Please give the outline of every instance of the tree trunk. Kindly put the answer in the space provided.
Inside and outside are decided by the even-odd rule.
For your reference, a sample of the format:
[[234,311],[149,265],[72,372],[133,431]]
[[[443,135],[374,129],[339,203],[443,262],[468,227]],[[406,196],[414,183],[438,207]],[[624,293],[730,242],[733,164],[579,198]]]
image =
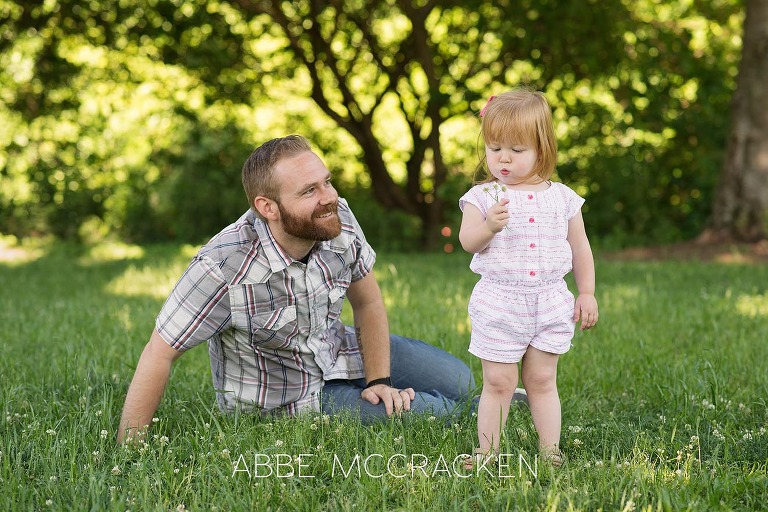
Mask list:
[[739,241],[752,242],[766,238],[766,212],[768,208],[768,0],[747,0],[744,25],[742,54],[736,86],[731,107],[730,128],[726,157],[722,171],[720,184],[713,205],[713,216],[710,227],[700,236],[700,241]]

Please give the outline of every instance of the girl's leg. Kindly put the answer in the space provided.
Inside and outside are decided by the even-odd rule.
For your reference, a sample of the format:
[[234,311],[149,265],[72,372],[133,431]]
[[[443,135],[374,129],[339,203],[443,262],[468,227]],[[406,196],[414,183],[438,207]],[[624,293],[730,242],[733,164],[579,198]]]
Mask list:
[[483,386],[478,407],[478,432],[479,446],[483,453],[495,453],[499,450],[500,432],[506,422],[512,398],[516,388],[518,379],[518,367],[516,363],[501,363],[482,360],[483,378]]
[[530,410],[535,427],[539,435],[539,449],[548,452],[552,451],[559,452],[559,443],[561,432],[561,407],[556,383],[558,355],[544,352],[533,347],[529,347],[522,359],[522,380],[528,395]]

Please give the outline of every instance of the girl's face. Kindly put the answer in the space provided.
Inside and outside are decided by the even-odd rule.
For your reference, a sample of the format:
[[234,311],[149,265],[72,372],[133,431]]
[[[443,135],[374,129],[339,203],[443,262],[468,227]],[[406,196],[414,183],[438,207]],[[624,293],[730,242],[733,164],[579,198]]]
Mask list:
[[486,157],[487,165],[491,174],[501,183],[505,185],[512,185],[524,183],[531,173],[537,161],[537,152],[535,148],[531,146],[523,144],[495,143],[486,144]]

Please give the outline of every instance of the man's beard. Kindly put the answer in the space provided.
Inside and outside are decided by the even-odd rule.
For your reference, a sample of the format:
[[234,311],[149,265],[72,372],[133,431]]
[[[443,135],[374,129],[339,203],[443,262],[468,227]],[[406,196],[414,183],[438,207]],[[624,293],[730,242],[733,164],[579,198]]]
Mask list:
[[[288,234],[301,239],[319,241],[326,241],[337,237],[341,232],[341,223],[337,211],[338,207],[338,203],[336,202],[313,212],[312,217],[308,219],[293,215],[278,202],[277,204],[281,216],[282,226],[283,230]],[[317,217],[329,213],[334,214],[328,218],[318,219]]]

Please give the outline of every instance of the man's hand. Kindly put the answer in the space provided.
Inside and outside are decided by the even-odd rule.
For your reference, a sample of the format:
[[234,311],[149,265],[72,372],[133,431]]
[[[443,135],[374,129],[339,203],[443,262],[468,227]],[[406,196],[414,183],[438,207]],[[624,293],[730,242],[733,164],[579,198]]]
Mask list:
[[398,414],[404,411],[410,410],[410,403],[415,397],[415,392],[412,388],[408,388],[401,390],[382,384],[378,384],[362,390],[361,397],[375,405],[383,402],[385,407],[387,416],[391,416],[393,412]]

